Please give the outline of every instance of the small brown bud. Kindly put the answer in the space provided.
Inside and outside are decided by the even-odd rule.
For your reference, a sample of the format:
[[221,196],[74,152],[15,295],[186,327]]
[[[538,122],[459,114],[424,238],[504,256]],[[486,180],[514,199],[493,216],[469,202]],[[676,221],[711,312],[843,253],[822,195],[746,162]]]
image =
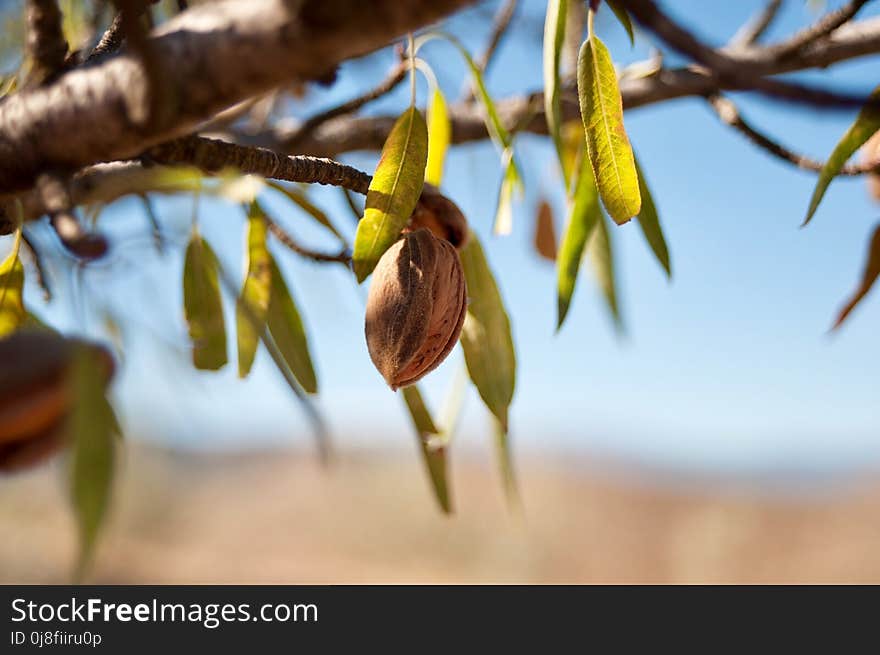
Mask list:
[[458,340],[466,313],[466,286],[458,254],[448,241],[436,238],[427,228],[405,234],[384,253],[374,271],[366,307],[365,333],[369,352],[375,366],[394,390],[414,383],[433,370],[445,359]]
[[[880,165],[880,131],[878,131],[867,141],[862,150],[862,160],[865,165]],[[880,201],[880,173],[870,173],[867,178],[869,192],[875,200]]]
[[446,240],[459,250],[466,245],[469,233],[468,223],[458,206],[432,185],[425,183],[421,195],[404,232],[409,232],[424,228],[428,229],[437,237]]

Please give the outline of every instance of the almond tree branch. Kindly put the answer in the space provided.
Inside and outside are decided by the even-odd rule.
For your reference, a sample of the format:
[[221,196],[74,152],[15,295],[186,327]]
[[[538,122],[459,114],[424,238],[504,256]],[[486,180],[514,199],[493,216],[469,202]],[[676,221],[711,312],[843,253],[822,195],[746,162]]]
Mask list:
[[778,60],[794,55],[805,47],[823,38],[850,21],[869,0],[852,0],[842,7],[825,15],[812,26],[798,33],[783,43],[769,49],[770,55]]
[[325,263],[330,262],[340,263],[347,266],[351,259],[351,254],[346,248],[336,253],[325,253],[313,250],[303,246],[293,237],[272,219],[265,215],[268,231],[283,245],[297,254],[313,261]]
[[63,67],[68,48],[62,29],[62,16],[56,0],[28,0],[26,9],[27,21],[27,49],[31,64],[29,84],[38,85],[45,83],[58,73]]
[[747,22],[733,37],[730,42],[729,47],[733,49],[750,46],[757,42],[769,28],[777,16],[782,5],[782,0],[769,0],[761,12],[752,19]]
[[[485,49],[475,62],[481,72],[485,73],[491,63],[499,45],[506,33],[517,8],[517,0],[505,0],[498,10],[494,18],[492,27],[487,45]],[[463,102],[474,98],[473,82],[468,82],[467,91],[462,98]]]

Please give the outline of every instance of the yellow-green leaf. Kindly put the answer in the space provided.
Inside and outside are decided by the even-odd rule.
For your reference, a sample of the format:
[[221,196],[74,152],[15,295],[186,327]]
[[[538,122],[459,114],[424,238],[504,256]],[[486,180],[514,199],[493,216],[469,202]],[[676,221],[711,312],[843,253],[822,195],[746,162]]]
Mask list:
[[624,127],[622,103],[615,70],[608,50],[598,37],[594,35],[585,41],[581,48],[578,61],[578,89],[581,113],[586,135],[587,150],[602,202],[612,219],[618,224],[624,224],[640,212],[641,202],[637,173],[632,150]]
[[311,216],[319,223],[339,239],[341,243],[346,244],[345,239],[322,210],[309,201],[305,195],[297,190],[281,184],[275,181],[269,181],[267,186],[281,193],[291,201]]
[[841,310],[832,328],[835,329],[839,328],[859,302],[866,296],[880,275],[880,224],[875,229],[869,247],[865,266],[860,284],[853,296]]
[[104,392],[106,372],[91,347],[79,345],[72,358],[68,380],[72,410],[67,422],[67,434],[71,444],[70,477],[70,493],[79,533],[79,550],[78,573],[82,573],[90,560],[99,531],[104,520],[109,503],[115,463],[115,437],[121,436],[118,423]]
[[403,396],[415,429],[419,438],[419,442],[424,461],[430,478],[435,496],[443,512],[448,514],[452,512],[452,508],[447,477],[446,456],[446,447],[432,444],[430,437],[439,433],[416,384],[403,388]]
[[549,133],[556,149],[566,186],[568,185],[568,179],[563,150],[561,130],[560,71],[561,52],[565,38],[567,10],[567,0],[548,0],[544,29],[543,46],[544,110]]
[[671,266],[668,248],[660,222],[658,212],[643,172],[637,159],[635,159],[636,168],[638,175],[640,192],[642,200],[642,206],[638,217],[638,223],[643,233],[645,238],[656,258],[666,272],[667,276],[671,277]]
[[253,202],[249,210],[246,231],[246,242],[245,277],[236,308],[236,318],[238,353],[238,375],[242,378],[247,376],[252,366],[262,333],[266,325],[271,290],[272,274],[270,263],[270,255],[267,248],[267,223],[262,209],[257,202]]
[[427,112],[428,120],[428,151],[425,175],[425,181],[439,187],[441,183],[444,169],[446,155],[451,137],[451,124],[445,99],[440,89],[436,87],[433,91]]
[[880,113],[875,104],[880,101],[880,85],[872,93],[869,98],[872,104],[864,108],[836,146],[820,172],[816,186],[812,195],[803,225],[807,224],[813,217],[826,191],[833,179],[840,171],[852,155],[875,133],[880,129]]
[[19,254],[20,233],[17,233],[15,244],[12,251],[0,265],[0,338],[12,333],[24,323],[27,317],[23,302],[24,269]]
[[628,12],[619,4],[618,0],[607,0],[607,3],[626,32],[630,41],[631,45],[634,45],[634,32],[632,23]]
[[504,172],[499,191],[493,230],[495,234],[504,235],[510,234],[512,230],[513,212],[512,204],[514,191],[522,192],[522,184],[517,169],[512,150],[507,150],[503,159]]
[[580,169],[574,184],[575,188],[574,197],[570,204],[570,212],[557,259],[557,299],[558,305],[557,330],[561,327],[567,315],[573,295],[585,247],[597,224],[601,219],[601,211],[591,165],[582,152]]
[[307,393],[317,393],[317,381],[308,346],[307,336],[295,302],[274,259],[270,255],[269,262],[271,273],[271,295],[269,303],[267,320],[269,331],[283,358],[298,382]]
[[460,256],[465,276],[469,301],[467,313],[460,339],[462,344],[469,375],[484,402],[506,432],[508,424],[508,410],[515,388],[516,360],[509,319],[498,288],[476,235],[472,233],[466,247],[461,251]]
[[587,256],[591,262],[596,279],[617,330],[623,330],[622,318],[619,307],[616,285],[616,274],[612,238],[608,225],[603,215],[596,222],[596,226],[587,245]]
[[205,240],[199,234],[193,233],[186,250],[183,279],[184,309],[192,345],[192,358],[194,366],[201,370],[218,370],[227,363],[227,352],[226,335],[222,303],[218,281],[218,263],[215,255]]
[[427,126],[421,114],[415,107],[410,107],[395,123],[385,143],[367,195],[364,218],[359,222],[355,239],[353,257],[354,271],[360,283],[373,271],[381,255],[396,241],[415,207],[422,189],[427,159],[428,141]]
[[510,437],[505,427],[498,420],[493,420],[493,428],[497,458],[505,496],[510,507],[514,509],[520,509],[521,503],[510,444]]

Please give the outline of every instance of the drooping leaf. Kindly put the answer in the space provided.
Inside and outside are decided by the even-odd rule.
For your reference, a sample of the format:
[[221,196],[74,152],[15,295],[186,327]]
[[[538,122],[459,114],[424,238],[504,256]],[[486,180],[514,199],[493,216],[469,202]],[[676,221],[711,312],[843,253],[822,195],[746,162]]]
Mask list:
[[508,409],[513,397],[516,373],[516,360],[509,319],[495,280],[476,235],[471,234],[469,242],[460,254],[466,281],[469,303],[467,313],[460,340],[462,344],[469,375],[484,402],[506,431],[508,424]]
[[643,172],[637,159],[635,159],[636,168],[638,175],[640,192],[642,200],[641,211],[636,219],[643,233],[645,238],[656,258],[666,272],[667,277],[671,277],[671,266],[668,248],[660,222],[658,212]]
[[79,548],[78,571],[81,575],[91,558],[99,531],[104,520],[109,503],[114,470],[116,437],[121,436],[118,422],[104,392],[105,374],[92,349],[82,345],[73,356],[68,379],[72,410],[67,423],[67,434],[71,444],[70,477],[70,493],[79,533]]
[[634,46],[634,32],[632,23],[629,15],[625,8],[622,7],[617,0],[606,0],[608,5],[627,34],[631,44]]
[[520,509],[521,503],[520,496],[513,463],[513,458],[510,443],[510,436],[502,424],[498,420],[493,420],[493,428],[496,452],[504,493],[510,507],[514,509]]
[[834,330],[840,327],[852,311],[869,292],[880,275],[880,224],[875,229],[868,250],[866,262],[861,281],[858,288],[851,298],[841,310],[832,328]]
[[218,370],[227,363],[227,349],[224,316],[217,274],[218,264],[215,254],[208,244],[199,234],[194,232],[186,249],[183,280],[184,302],[184,309],[192,345],[192,358],[194,366],[201,370]]
[[880,112],[875,105],[880,99],[880,85],[872,93],[869,98],[873,104],[863,108],[853,123],[836,146],[820,172],[816,186],[812,195],[803,225],[807,224],[813,217],[826,191],[833,179],[840,171],[852,155],[875,133],[880,129]]
[[448,514],[452,512],[452,508],[447,477],[446,456],[446,446],[432,444],[430,437],[439,433],[416,384],[403,388],[403,396],[415,429],[419,438],[419,443],[435,496],[443,512]]
[[557,245],[556,232],[552,208],[546,199],[542,199],[538,207],[536,214],[535,229],[533,242],[535,249],[539,256],[549,261],[555,261],[557,253]]
[[515,191],[522,193],[521,179],[518,174],[512,150],[507,150],[503,159],[503,164],[504,173],[500,184],[493,230],[495,234],[506,235],[511,233],[513,220],[513,195]]
[[587,255],[592,265],[596,279],[614,323],[615,328],[620,331],[624,328],[618,302],[616,275],[612,237],[605,216],[600,216],[596,222],[596,226],[587,245]]
[[322,210],[309,201],[305,195],[297,190],[281,184],[275,181],[269,181],[267,186],[279,192],[311,216],[320,224],[328,230],[344,244],[347,243],[345,239]]
[[265,329],[271,292],[272,274],[270,263],[270,255],[267,248],[267,224],[262,208],[255,201],[250,207],[247,220],[246,237],[245,277],[236,307],[236,321],[238,352],[238,375],[242,378],[246,377],[251,369],[263,330]]
[[567,12],[567,0],[548,0],[544,29],[543,46],[544,110],[549,133],[556,149],[566,186],[568,182],[567,172],[564,159],[561,130],[560,71],[561,52],[565,38]]
[[434,88],[427,111],[428,121],[428,152],[425,176],[425,181],[439,187],[442,181],[446,155],[451,137],[451,124],[445,99],[439,88]]
[[24,269],[19,255],[20,233],[17,233],[13,249],[0,266],[0,338],[12,333],[25,322],[27,315],[23,302]]
[[411,107],[398,118],[385,143],[379,162],[368,191],[364,218],[359,223],[355,239],[353,257],[354,271],[360,283],[373,271],[381,255],[395,242],[415,207],[422,189],[427,159],[428,141],[427,126],[421,114],[415,107]]
[[578,89],[581,113],[585,129],[587,149],[602,202],[612,219],[618,224],[624,224],[640,212],[641,200],[637,173],[632,150],[624,127],[622,103],[615,70],[608,50],[598,37],[594,35],[585,41],[581,48],[578,61]]
[[307,336],[295,302],[274,259],[270,255],[269,264],[271,275],[271,295],[268,307],[267,322],[269,331],[281,354],[296,379],[307,393],[317,393],[317,381],[308,346]]
[[591,166],[586,156],[582,156],[580,168],[575,183],[574,197],[570,204],[569,216],[565,232],[563,236],[557,261],[557,299],[558,305],[557,330],[561,328],[570,307],[585,247],[597,224],[601,219],[601,210]]

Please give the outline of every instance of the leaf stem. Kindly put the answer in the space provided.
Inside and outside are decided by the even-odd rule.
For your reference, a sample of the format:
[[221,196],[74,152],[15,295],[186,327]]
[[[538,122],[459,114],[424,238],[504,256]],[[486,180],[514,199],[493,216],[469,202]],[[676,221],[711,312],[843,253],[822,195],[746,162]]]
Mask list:
[[415,106],[416,100],[416,74],[415,51],[413,34],[410,32],[408,35],[408,39],[410,67],[410,80],[411,102],[411,106]]
[[595,36],[594,26],[595,12],[591,7],[588,12],[587,22],[588,32],[588,39],[593,40]]

